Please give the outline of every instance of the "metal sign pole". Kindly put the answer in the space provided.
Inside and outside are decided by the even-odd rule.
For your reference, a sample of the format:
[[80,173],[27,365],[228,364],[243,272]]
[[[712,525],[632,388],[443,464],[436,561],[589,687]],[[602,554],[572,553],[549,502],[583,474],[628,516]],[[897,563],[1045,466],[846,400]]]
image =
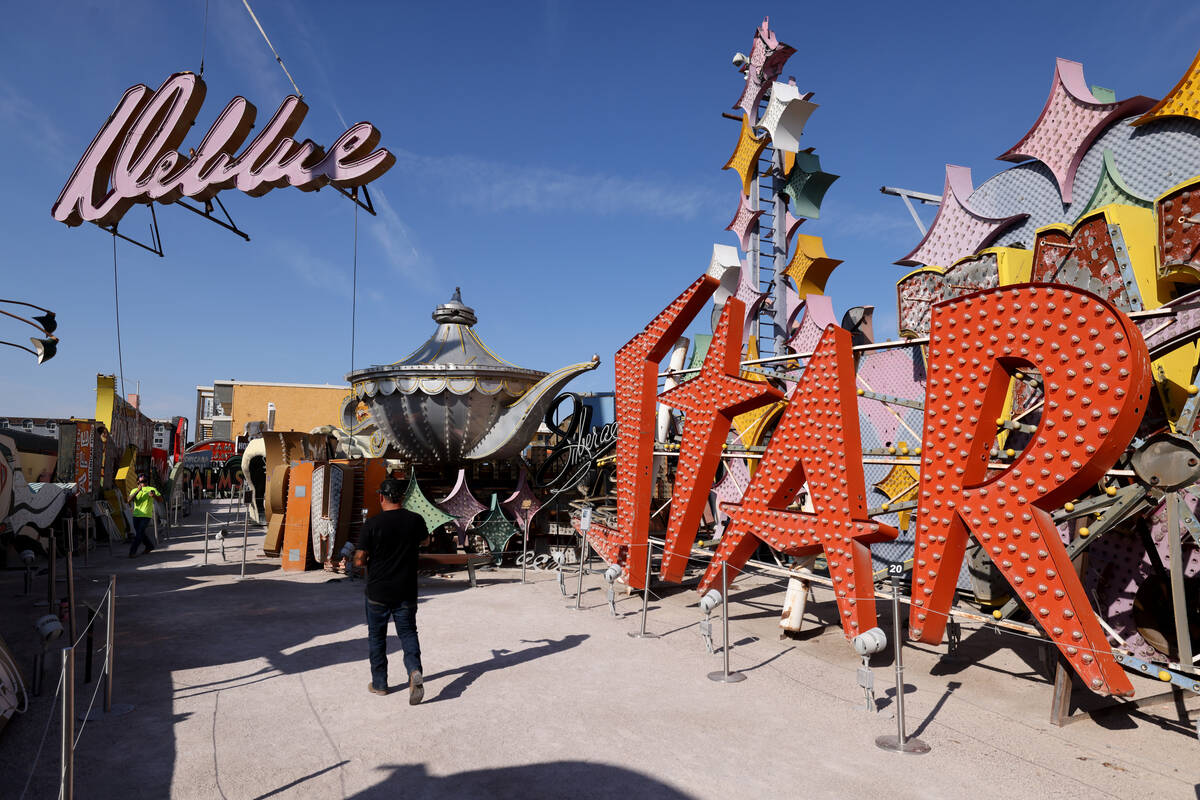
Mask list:
[[1179,492],[1169,492],[1166,498],[1166,508],[1168,527],[1168,544],[1170,589],[1180,667],[1186,669],[1193,664],[1193,656],[1185,588],[1185,561],[1182,554],[1180,515],[1181,498]]
[[881,749],[911,754],[923,754],[930,751],[930,746],[917,738],[906,739],[905,725],[904,690],[902,651],[903,644],[899,608],[899,575],[892,572],[893,644],[895,653],[896,673],[896,708],[897,734],[877,737],[874,743]]
[[723,652],[723,670],[709,673],[708,678],[715,682],[734,683],[746,680],[746,676],[742,673],[738,672],[731,673],[729,667],[729,653],[730,649],[728,619],[727,599],[728,595],[727,561],[722,561],[722,608]]

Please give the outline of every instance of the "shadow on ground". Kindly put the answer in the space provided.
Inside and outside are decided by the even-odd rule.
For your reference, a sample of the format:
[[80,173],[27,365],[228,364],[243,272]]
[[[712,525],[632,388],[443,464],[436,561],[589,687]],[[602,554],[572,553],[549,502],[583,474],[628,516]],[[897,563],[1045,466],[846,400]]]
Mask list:
[[[354,800],[382,800],[402,797],[408,800],[477,797],[530,800],[570,796],[576,800],[624,800],[628,798],[645,798],[659,800],[692,800],[691,796],[649,776],[617,766],[577,761],[560,761],[520,766],[466,771],[444,776],[430,776],[423,765],[388,765],[379,769],[392,771],[390,775],[379,784],[352,796]],[[260,795],[260,800],[274,795]]]
[[523,643],[537,644],[537,646],[515,651],[510,651],[506,649],[492,650],[492,657],[470,664],[426,676],[427,681],[443,678],[453,675],[458,676],[442,688],[438,694],[425,702],[430,703],[458,698],[474,681],[487,672],[505,669],[578,646],[590,636],[583,634],[568,634],[560,640],[544,639],[530,641],[522,639]]

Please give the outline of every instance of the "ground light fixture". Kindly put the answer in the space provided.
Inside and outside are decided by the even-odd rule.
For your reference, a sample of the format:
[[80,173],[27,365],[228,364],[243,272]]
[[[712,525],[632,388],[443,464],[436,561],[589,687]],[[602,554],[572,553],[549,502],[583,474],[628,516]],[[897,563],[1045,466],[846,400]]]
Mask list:
[[64,630],[62,624],[57,615],[53,614],[46,614],[36,620],[35,626],[42,640],[43,644],[48,644],[49,642],[62,636]]
[[856,652],[861,656],[869,656],[881,652],[887,645],[887,636],[880,627],[874,627],[852,638],[852,644]]
[[712,611],[721,603],[721,592],[716,589],[712,589],[703,596],[699,602],[700,610],[704,613],[706,617],[711,615]]

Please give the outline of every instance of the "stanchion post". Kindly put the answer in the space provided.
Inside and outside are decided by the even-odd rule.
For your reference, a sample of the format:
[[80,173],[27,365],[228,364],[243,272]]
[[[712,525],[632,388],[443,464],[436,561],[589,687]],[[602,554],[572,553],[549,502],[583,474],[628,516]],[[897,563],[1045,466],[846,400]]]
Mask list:
[[723,641],[722,649],[723,655],[723,670],[709,673],[708,678],[713,681],[727,683],[734,683],[746,680],[746,676],[739,672],[730,672],[729,665],[729,654],[730,648],[728,618],[728,595],[727,562],[723,560],[721,566],[722,588],[722,596],[721,600]]
[[57,545],[56,535],[52,527],[49,534],[47,581],[47,604],[48,612],[57,614],[56,580],[57,566]]
[[49,579],[46,586],[46,603],[49,608],[49,613],[58,614],[59,597],[58,585],[59,577],[59,539],[54,533],[54,529],[50,527],[50,569],[45,572]]
[[69,545],[66,552],[67,558],[67,584],[68,618],[71,643],[75,642],[77,638],[77,629],[75,599],[75,588],[72,546],[74,541],[73,530],[73,519],[68,519],[68,529]]
[[245,515],[243,522],[243,549],[241,561],[240,578],[246,578],[245,572],[248,544],[248,514]]
[[526,584],[526,561],[528,542],[528,522],[526,522],[523,531],[523,538],[521,562],[521,583]]
[[93,720],[122,715],[133,710],[133,704],[113,704],[113,690],[115,658],[116,575],[110,575],[108,594],[108,603],[104,668],[105,673],[104,700],[103,710],[96,709],[87,714],[85,718],[89,720]]
[[209,514],[206,510],[205,515],[204,544],[204,564],[208,565],[209,523]]
[[32,695],[40,698],[44,673],[45,645],[43,644],[39,652],[35,654],[34,663],[34,669],[32,682],[33,686]]
[[591,506],[585,506],[581,514],[580,525],[580,535],[581,541],[578,580],[575,602],[566,608],[578,611],[582,611],[581,600],[583,581],[583,575],[588,556],[588,545],[587,532],[590,528],[592,510]]
[[575,602],[575,610],[582,610],[581,603],[581,599],[583,583],[583,577],[587,562],[589,558],[589,542],[585,533],[581,535],[581,553],[579,567],[577,590]]
[[654,639],[659,638],[657,634],[647,632],[646,627],[647,618],[649,589],[651,577],[652,545],[647,537],[646,548],[647,546],[645,580],[643,591],[643,602],[641,614],[640,630],[637,632],[629,632],[628,634],[631,638]]
[[74,766],[73,762],[75,727],[74,694],[75,685],[74,646],[69,646],[62,649],[63,683],[64,687],[61,714],[62,739],[60,753],[60,800],[73,800],[73,778]]
[[903,643],[900,618],[899,593],[899,575],[894,571],[891,576],[893,620],[893,642],[896,670],[896,710],[897,734],[877,737],[874,743],[881,749],[911,754],[923,754],[930,751],[930,747],[919,738],[906,738],[905,727],[904,687],[902,655]]
[[94,632],[93,622],[95,618],[95,610],[89,605],[87,605],[87,621],[85,653],[84,674],[84,684],[90,683],[92,679],[93,665],[94,641],[93,630]]
[[115,649],[116,575],[112,574],[109,581],[109,600],[106,618],[105,663],[104,713],[109,713],[112,709],[113,678],[115,658],[114,653]]

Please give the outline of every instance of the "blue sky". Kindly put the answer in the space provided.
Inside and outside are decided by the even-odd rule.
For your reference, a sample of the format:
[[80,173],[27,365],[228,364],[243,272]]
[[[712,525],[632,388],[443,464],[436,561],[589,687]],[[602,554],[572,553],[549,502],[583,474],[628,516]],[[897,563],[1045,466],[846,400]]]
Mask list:
[[[970,166],[976,186],[1008,165],[994,159],[1028,131],[1049,91],[1055,56],[1082,61],[1089,84],[1161,98],[1183,74],[1200,46],[1200,9],[1165,2],[961,3],[610,3],[530,2],[463,4],[269,2],[251,3],[311,108],[300,134],[329,145],[350,122],[375,122],[398,164],[371,187],[380,216],[359,215],[357,366],[394,361],[418,346],[434,329],[429,313],[458,286],[481,319],[476,331],[498,354],[522,366],[550,370],[600,354],[602,367],[571,385],[579,390],[612,388],[612,354],[707,266],[713,243],[737,244],[725,227],[737,206],[737,177],[720,169],[737,141],[738,125],[719,116],[738,100],[743,79],[729,63],[735,50],[749,52],[753,30],[767,14],[780,39],[798,49],[783,72],[822,105],[805,129],[826,170],[842,176],[827,194],[820,220],[805,222],[800,232],[823,236],[828,255],[845,260],[827,285],[836,309],[875,304],[878,336],[895,336],[895,282],[906,270],[893,264],[921,239],[901,201],[878,193],[883,183],[940,194],[946,163]],[[53,308],[59,315],[60,354],[45,365],[9,347],[0,352],[0,416],[92,416],[96,372],[118,372],[111,236],[90,225],[70,229],[52,219],[49,209],[75,164],[126,88],[140,82],[156,88],[172,72],[199,69],[203,42],[207,100],[183,149],[195,145],[230,97],[245,95],[265,122],[291,88],[238,0],[210,0],[207,38],[203,36],[204,1],[23,4],[9,10],[0,42],[0,147],[9,155],[2,161],[3,296]],[[285,188],[258,199],[225,191],[224,204],[252,240],[248,243],[178,208],[157,208],[166,258],[117,244],[125,391],[140,385],[147,414],[193,416],[195,386],[218,378],[340,384],[349,368],[354,207],[329,189],[313,195]],[[150,213],[137,206],[125,216],[122,232],[144,235]],[[35,330],[4,317],[0,338],[22,342]]]

